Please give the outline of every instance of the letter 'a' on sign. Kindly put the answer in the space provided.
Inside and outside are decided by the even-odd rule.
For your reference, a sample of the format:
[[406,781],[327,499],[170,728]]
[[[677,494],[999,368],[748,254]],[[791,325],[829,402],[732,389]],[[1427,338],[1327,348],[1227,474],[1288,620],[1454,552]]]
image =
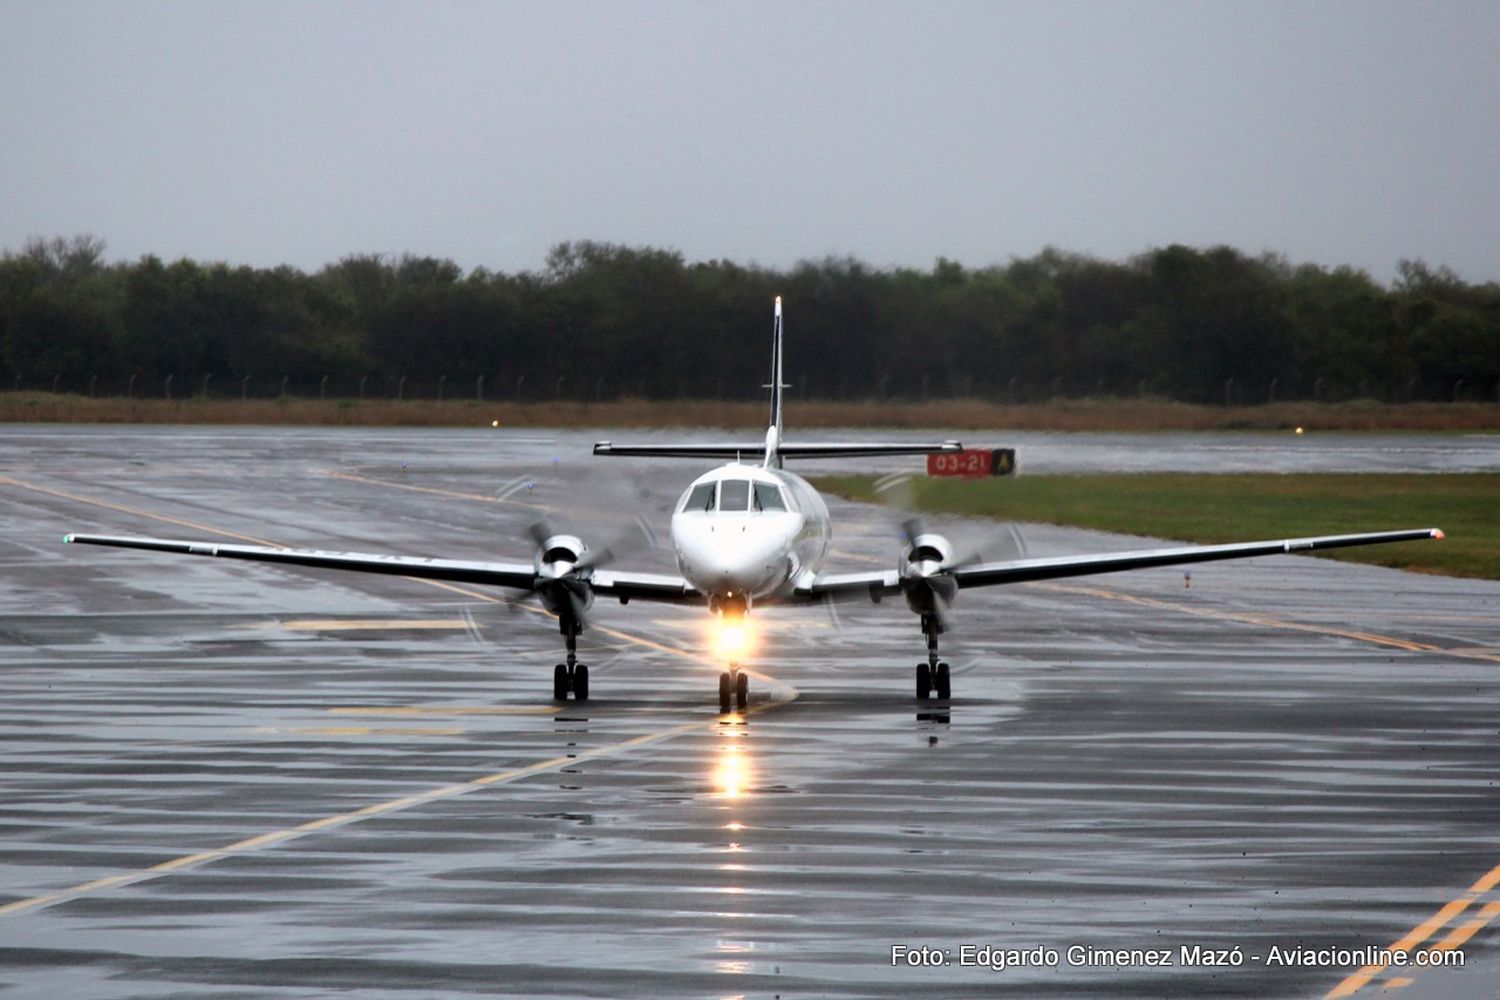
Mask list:
[[1015,449],[1010,448],[994,449],[970,449],[929,455],[927,461],[927,471],[930,476],[982,477],[994,475],[1011,475],[1015,469]]

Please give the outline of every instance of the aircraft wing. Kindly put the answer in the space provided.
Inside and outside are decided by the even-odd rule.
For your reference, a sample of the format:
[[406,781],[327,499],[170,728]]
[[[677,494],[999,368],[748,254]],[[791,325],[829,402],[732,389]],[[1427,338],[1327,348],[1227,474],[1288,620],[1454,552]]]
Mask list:
[[[433,580],[494,586],[529,591],[536,589],[537,575],[532,564],[440,559],[397,555],[355,553],[135,537],[71,534],[64,536],[64,543],[88,544],[331,569],[402,576]],[[601,596],[682,603],[698,600],[700,596],[683,578],[666,575],[595,570],[591,582],[594,593]]]
[[[1308,552],[1345,547],[1445,537],[1440,529],[1432,528],[1213,545],[1200,545],[1088,555],[1021,559],[959,566],[948,571],[961,589],[1054,579],[1136,569],[1288,553]],[[877,572],[823,575],[795,589],[794,597],[806,600],[878,598],[901,593],[901,579],[895,570]]]

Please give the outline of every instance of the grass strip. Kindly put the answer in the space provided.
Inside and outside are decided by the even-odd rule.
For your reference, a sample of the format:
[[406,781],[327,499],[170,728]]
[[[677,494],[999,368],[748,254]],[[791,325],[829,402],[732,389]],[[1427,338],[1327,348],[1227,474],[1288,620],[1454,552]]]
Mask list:
[[[1447,539],[1335,550],[1326,557],[1452,576],[1500,580],[1500,474],[1160,474],[1040,475],[974,480],[915,477],[899,492],[899,503],[914,510],[1022,522],[1039,522],[1204,544],[1410,528],[1440,527]],[[874,476],[844,476],[816,478],[818,488],[850,499],[877,502],[885,498],[874,492]]]

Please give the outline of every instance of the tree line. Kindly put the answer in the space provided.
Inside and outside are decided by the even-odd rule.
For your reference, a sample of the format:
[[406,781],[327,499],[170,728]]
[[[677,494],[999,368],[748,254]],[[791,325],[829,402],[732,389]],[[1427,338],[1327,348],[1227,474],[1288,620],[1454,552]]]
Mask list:
[[143,257],[133,262],[106,263],[102,241],[84,236],[35,240],[0,256],[0,388],[147,395],[311,393],[542,399],[756,398],[767,375],[771,298],[782,295],[787,307],[787,379],[804,399],[972,397],[1004,402],[1098,395],[1151,395],[1193,402],[1257,403],[1275,399],[1500,400],[1500,283],[1467,284],[1449,270],[1404,260],[1389,287],[1352,268],[1290,263],[1279,255],[1171,245],[1117,263],[1053,249],[977,270],[940,258],[930,270],[876,268],[853,258],[827,258],[777,270],[717,260],[690,263],[674,250],[587,242],[558,244],[539,271],[508,274],[423,256],[350,255],[315,272]]

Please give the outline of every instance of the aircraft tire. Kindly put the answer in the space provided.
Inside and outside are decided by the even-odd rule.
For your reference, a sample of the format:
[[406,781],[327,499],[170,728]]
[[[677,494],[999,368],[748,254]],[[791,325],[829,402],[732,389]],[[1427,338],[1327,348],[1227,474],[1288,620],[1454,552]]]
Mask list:
[[736,699],[737,709],[742,712],[747,708],[748,700],[748,675],[742,671],[737,674],[735,683],[736,689]]
[[730,678],[728,672],[721,672],[719,679],[719,705],[721,714],[728,714],[731,710],[731,687]]
[[581,663],[576,665],[572,679],[572,689],[575,700],[581,702],[587,700],[589,695],[589,673],[587,665]]
[[950,669],[948,662],[939,662],[933,680],[937,699],[946,700],[951,697]]
[[932,679],[930,665],[924,662],[918,664],[916,670],[916,698],[924,700],[930,696],[932,687]]
[[571,687],[566,664],[560,663],[554,667],[553,694],[554,701],[566,701]]

